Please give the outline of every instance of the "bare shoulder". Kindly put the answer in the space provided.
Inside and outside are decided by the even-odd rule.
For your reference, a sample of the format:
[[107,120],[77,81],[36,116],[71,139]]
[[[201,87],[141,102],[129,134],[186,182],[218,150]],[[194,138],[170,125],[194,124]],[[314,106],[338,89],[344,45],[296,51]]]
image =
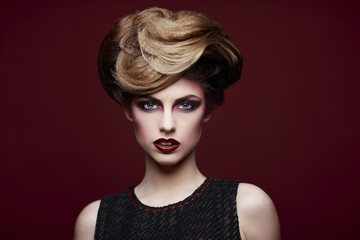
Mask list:
[[81,212],[78,217],[76,221],[75,228],[74,236],[74,240],[93,240],[94,238],[95,229],[98,210],[100,205],[100,200],[97,200],[87,205]]
[[270,197],[260,188],[252,184],[245,183],[241,183],[238,187],[237,200],[237,207],[238,207],[240,211],[241,209],[243,214],[250,215],[248,214],[252,215],[267,209],[273,207],[273,203]]
[[249,239],[253,240],[260,239],[278,240],[281,239],[280,234],[280,227],[277,212],[272,200],[263,190],[256,186],[251,184],[244,183],[240,183],[238,187],[237,200],[237,210],[239,222],[239,226],[241,234],[243,239]]

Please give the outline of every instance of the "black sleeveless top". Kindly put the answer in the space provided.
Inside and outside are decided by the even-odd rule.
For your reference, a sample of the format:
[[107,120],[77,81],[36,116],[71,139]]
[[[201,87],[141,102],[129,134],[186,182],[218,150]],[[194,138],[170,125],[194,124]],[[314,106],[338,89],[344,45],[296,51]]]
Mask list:
[[240,181],[207,178],[201,186],[197,189],[187,198],[177,203],[162,207],[150,207],[143,204],[139,201],[135,195],[133,186],[122,192],[104,197],[101,201],[97,218],[95,234],[95,240],[141,240],[145,239],[158,240],[223,240],[241,240],[239,229],[236,205],[237,188]]

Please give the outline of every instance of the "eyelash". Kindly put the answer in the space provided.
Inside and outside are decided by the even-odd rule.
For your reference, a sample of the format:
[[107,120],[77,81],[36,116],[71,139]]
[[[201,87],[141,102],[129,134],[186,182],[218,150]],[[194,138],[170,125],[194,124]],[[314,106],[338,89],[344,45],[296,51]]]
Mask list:
[[[187,112],[195,110],[200,104],[200,103],[189,101],[184,101],[177,105],[177,108],[183,111]],[[160,108],[157,104],[151,101],[143,101],[145,102],[140,102],[137,104],[139,108],[145,111],[152,111]],[[149,106],[150,105],[152,106]]]
[[[154,102],[150,101],[143,101],[145,102],[140,102],[137,104],[139,108],[145,111],[151,111],[155,109],[158,109],[159,108]],[[149,107],[149,105],[151,105],[154,107]]]
[[[183,102],[178,105],[178,108],[184,111],[191,111],[197,108],[198,106],[199,105],[193,102],[187,101]],[[187,105],[189,106],[188,108],[183,105]]]

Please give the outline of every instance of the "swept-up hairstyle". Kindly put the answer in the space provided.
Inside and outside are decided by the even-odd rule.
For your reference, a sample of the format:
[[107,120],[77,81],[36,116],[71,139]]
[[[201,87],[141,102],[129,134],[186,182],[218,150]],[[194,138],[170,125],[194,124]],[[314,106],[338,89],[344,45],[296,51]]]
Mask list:
[[238,50],[229,39],[221,26],[214,20],[200,13],[192,11],[180,11],[174,13],[168,10],[160,8],[149,8],[137,13],[126,16],[116,21],[113,27],[103,40],[98,55],[98,73],[102,84],[109,96],[122,105],[127,104],[132,96],[148,95],[160,91],[173,83],[180,78],[184,77],[199,82],[205,94],[208,112],[222,104],[224,90],[240,78],[242,67],[242,58]]

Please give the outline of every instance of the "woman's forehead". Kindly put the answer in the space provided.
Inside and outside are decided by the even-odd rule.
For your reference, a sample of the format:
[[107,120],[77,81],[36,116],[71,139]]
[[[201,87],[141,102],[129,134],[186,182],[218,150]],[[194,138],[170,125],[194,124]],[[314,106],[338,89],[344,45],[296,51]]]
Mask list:
[[204,98],[204,94],[202,89],[199,84],[195,81],[190,80],[185,78],[180,78],[180,79],[176,81],[176,82],[164,89],[160,91],[150,95],[152,97],[160,100],[165,99],[177,99],[192,95],[202,99]]

